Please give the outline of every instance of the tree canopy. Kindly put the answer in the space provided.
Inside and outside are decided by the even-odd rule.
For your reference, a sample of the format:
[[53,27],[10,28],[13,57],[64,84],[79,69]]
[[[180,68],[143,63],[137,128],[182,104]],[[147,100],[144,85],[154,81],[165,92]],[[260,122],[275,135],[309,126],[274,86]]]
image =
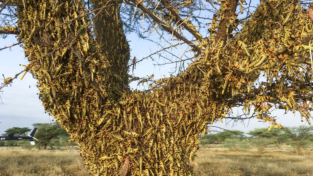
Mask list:
[[264,138],[268,138],[277,137],[281,132],[282,134],[282,130],[280,129],[273,129],[270,131],[269,132],[267,128],[259,128],[261,129],[256,129],[252,131],[251,131],[248,133],[246,134],[252,135],[254,137]]
[[40,146],[44,146],[44,149],[46,149],[48,145],[51,140],[56,138],[59,136],[63,136],[67,134],[65,130],[63,128],[59,128],[56,124],[43,124],[37,123],[32,125],[37,128],[38,128],[36,133],[35,136],[38,140],[37,142],[36,140],[36,145]]
[[27,132],[28,132],[32,129],[30,129],[26,127],[21,128],[19,127],[12,127],[14,128],[10,128],[5,131],[5,134],[2,135],[7,135],[12,133],[18,136],[22,135],[25,136],[24,134]]

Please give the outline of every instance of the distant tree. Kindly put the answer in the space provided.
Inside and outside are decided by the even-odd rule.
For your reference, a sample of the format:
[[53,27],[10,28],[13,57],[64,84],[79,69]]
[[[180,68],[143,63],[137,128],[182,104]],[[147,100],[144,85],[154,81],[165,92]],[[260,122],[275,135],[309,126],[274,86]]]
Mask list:
[[44,149],[47,149],[47,147],[52,139],[57,139],[60,135],[64,134],[64,129],[59,128],[56,124],[43,124],[37,123],[32,125],[35,127],[37,127],[37,131],[35,134],[35,136],[39,141],[36,142],[36,146],[37,144],[40,149],[40,146],[44,146]]
[[277,143],[276,139],[272,138],[268,138],[265,137],[261,138],[254,138],[249,140],[251,141],[249,141],[251,145],[257,147],[257,152],[258,154],[262,154],[265,150],[265,148],[269,145],[271,145]]
[[32,129],[30,129],[26,127],[22,128],[16,127],[12,127],[14,128],[10,128],[6,130],[4,135],[7,135],[13,133],[13,134],[17,134],[18,136],[23,135],[21,136],[26,136],[25,133],[30,131]]
[[218,133],[217,132],[217,136],[219,140],[219,142],[223,142],[227,139],[233,138],[235,137],[239,137],[243,135],[244,133],[244,132],[237,130],[229,130],[225,131],[222,132]]
[[209,134],[207,136],[206,134],[203,138],[202,137],[201,144],[213,144],[219,141],[218,140],[217,134]]
[[310,143],[310,139],[312,139],[313,137],[313,128],[312,126],[308,127],[304,126],[301,126],[297,127],[286,127],[283,129],[282,129],[284,133],[279,135],[285,137],[283,138],[292,139],[286,142],[286,143],[294,147],[297,154],[299,154],[301,151],[303,149],[307,148],[307,147]]
[[204,136],[203,143],[208,143],[210,144],[218,142],[219,143],[223,142],[227,139],[232,138],[242,137],[244,133],[244,132],[237,130],[225,130],[227,131],[220,132],[216,134],[209,134]]
[[281,129],[272,129],[269,131],[268,132],[268,128],[258,128],[260,129],[256,129],[252,131],[251,131],[248,133],[246,134],[252,135],[254,137],[263,138],[267,138],[278,137],[279,133],[283,132],[282,131]]
[[[70,135],[66,132],[65,128],[61,127],[60,126],[61,131],[58,137],[58,140],[53,142],[55,143],[50,145],[70,146],[72,146],[70,147],[77,145],[74,141],[69,141],[70,139]],[[58,125],[56,122],[55,125]]]

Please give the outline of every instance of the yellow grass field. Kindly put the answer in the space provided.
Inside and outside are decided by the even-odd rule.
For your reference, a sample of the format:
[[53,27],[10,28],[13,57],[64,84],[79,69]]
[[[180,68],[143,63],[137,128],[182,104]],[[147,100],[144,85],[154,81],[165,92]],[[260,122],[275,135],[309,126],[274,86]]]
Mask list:
[[33,149],[31,150],[23,149],[20,147],[0,147],[0,176],[89,176],[90,174],[84,166],[83,161],[80,155],[80,151],[78,149],[58,150],[43,150]]
[[[309,148],[302,152],[298,155],[294,152],[292,147],[283,145],[278,148],[267,148],[260,154],[256,148],[250,148],[245,151],[235,150],[231,151],[218,145],[200,145],[195,161],[198,165],[192,164],[194,167],[194,174],[197,176],[313,176],[313,149]],[[88,176],[90,175],[84,167],[80,152],[77,148],[64,148],[61,150],[41,150],[35,149],[29,150],[18,147],[0,147],[0,176]]]

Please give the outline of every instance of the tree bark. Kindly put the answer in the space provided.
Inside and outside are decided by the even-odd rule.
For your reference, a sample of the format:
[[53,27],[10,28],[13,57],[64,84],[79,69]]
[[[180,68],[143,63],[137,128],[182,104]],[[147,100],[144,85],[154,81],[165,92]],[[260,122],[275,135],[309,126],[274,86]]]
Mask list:
[[[238,5],[238,0],[227,0],[223,2],[222,2],[221,6],[224,7],[220,9],[220,14],[218,15],[222,15],[225,17],[220,19],[221,21],[218,30],[215,37],[215,43],[219,42],[218,41],[222,42],[223,40],[223,45],[227,44],[226,43],[228,33],[227,32],[227,23],[228,23],[230,18],[233,16],[236,11],[236,9]],[[221,12],[221,9],[225,10],[225,12]]]
[[[97,45],[102,46],[100,50],[102,55],[106,57],[111,65],[110,70],[114,76],[110,80],[111,84],[112,83],[114,98],[116,101],[120,98],[121,94],[119,94],[124,88],[128,86],[128,75],[127,77],[128,70],[127,65],[129,61],[130,57],[129,46],[128,42],[124,33],[123,26],[120,15],[120,8],[122,1],[118,0],[119,1],[112,1],[107,5],[112,5],[104,10],[95,18],[94,27]],[[94,3],[93,9],[101,8],[106,0],[101,0]]]

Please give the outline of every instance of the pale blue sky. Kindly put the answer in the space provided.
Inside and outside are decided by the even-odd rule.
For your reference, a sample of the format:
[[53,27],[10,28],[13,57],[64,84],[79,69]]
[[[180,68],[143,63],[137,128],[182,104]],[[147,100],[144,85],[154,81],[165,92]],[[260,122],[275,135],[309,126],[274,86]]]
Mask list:
[[[21,82],[19,77],[13,81],[12,87],[9,86],[4,88],[0,94],[2,101],[0,99],[0,134],[3,134],[8,128],[17,127],[27,127],[33,129],[32,124],[37,123],[50,123],[53,118],[44,112],[41,100],[39,100],[37,94],[39,91],[36,86],[37,80],[34,79],[30,73],[27,73]],[[24,69],[18,65],[21,64],[26,65],[29,63],[24,55],[23,47],[15,46],[10,49],[0,51],[0,75],[1,77],[0,82],[3,82],[2,75],[3,73],[7,77],[12,77]],[[175,64],[170,64],[162,66],[154,66],[153,64],[169,62],[166,59],[155,57],[154,63],[151,59],[147,59],[144,61],[139,63],[134,71],[134,75],[141,77],[154,74],[155,79],[161,78],[164,74],[167,78],[171,72],[175,70]],[[135,56],[139,60],[160,49],[160,47],[153,43],[146,40],[139,39],[136,33],[127,35],[131,49],[131,59]],[[268,123],[262,123],[257,119],[252,119],[243,123],[240,122],[236,123],[232,120],[223,119],[223,125],[218,121],[212,125],[232,130],[239,130],[247,132],[256,128],[265,128],[269,126]],[[297,111],[295,115],[290,112],[286,114],[281,110],[275,110],[272,114],[273,116],[277,116],[277,122],[282,124],[282,126],[291,126],[308,125],[307,121],[301,122],[300,115]],[[11,45],[18,42],[14,35],[10,35],[5,39],[1,39],[0,48]],[[182,45],[181,48],[173,49],[172,52],[180,57],[186,48],[186,45]],[[137,82],[134,82],[129,85],[133,89],[143,90],[143,86],[137,86]],[[242,114],[242,108],[234,108],[234,114]],[[156,41],[159,41],[157,32],[150,38]],[[206,36],[207,27],[199,32],[204,36]],[[212,18],[213,14],[212,13],[208,13],[201,16]],[[212,9],[209,3],[202,0],[206,7]],[[177,61],[177,58],[173,58],[168,53],[163,56],[167,56],[171,59]],[[259,4],[259,1],[250,4],[253,5]],[[171,35],[166,35],[165,38],[170,39]],[[162,41],[159,43],[163,46],[166,42]],[[239,19],[243,17],[244,15],[239,14]],[[185,67],[191,62],[185,62]],[[254,7],[249,10],[254,12]],[[218,130],[217,128],[211,128],[213,130]],[[191,35],[187,35],[189,40]],[[7,13],[5,9],[3,13]],[[198,16],[198,12],[194,14]],[[131,70],[128,74],[132,74]],[[205,22],[210,24],[210,21]],[[169,46],[168,43],[165,47]],[[147,83],[145,87],[147,89]]]

